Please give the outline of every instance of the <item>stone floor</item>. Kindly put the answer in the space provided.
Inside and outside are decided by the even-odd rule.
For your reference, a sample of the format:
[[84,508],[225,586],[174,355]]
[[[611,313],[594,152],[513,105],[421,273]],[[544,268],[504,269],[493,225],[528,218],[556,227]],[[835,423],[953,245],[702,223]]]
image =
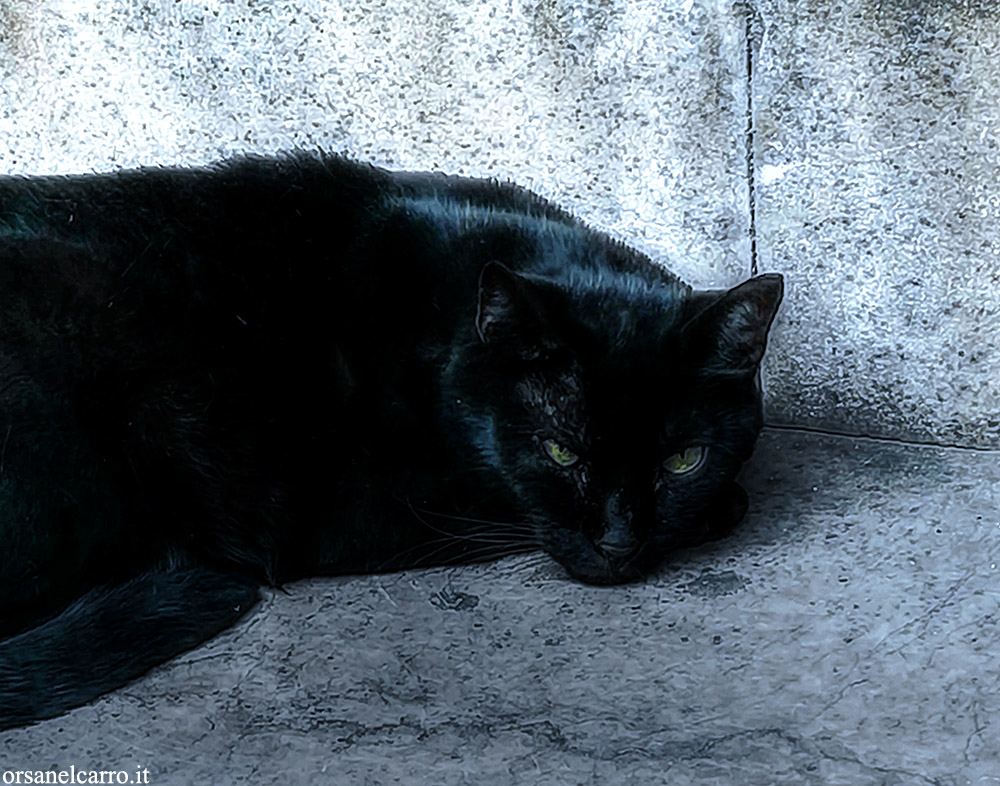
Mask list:
[[1000,742],[990,720],[1000,707],[1000,594],[995,583],[1000,561],[1000,452],[943,449],[791,431],[766,430],[744,478],[754,504],[742,530],[729,540],[679,556],[659,576],[642,585],[598,589],[569,582],[546,557],[528,556],[477,566],[305,582],[269,595],[241,626],[93,705],[28,729],[0,732],[0,770],[148,770],[149,784],[237,783],[430,784],[733,784],[968,785],[1000,783]]

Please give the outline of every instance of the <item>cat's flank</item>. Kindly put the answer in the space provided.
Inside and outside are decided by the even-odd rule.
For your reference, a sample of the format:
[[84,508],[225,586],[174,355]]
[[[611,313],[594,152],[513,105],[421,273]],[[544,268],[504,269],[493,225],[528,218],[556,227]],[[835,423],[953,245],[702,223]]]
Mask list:
[[258,587],[318,574],[358,573],[487,558],[519,550],[543,548],[578,581],[611,584],[643,578],[672,551],[726,533],[745,513],[747,497],[734,480],[762,425],[756,373],[783,289],[780,275],[761,275],[731,290],[697,292],[645,257],[604,237],[524,189],[489,182],[423,174],[394,174],[332,156],[303,154],[274,159],[245,159],[206,169],[158,169],[72,177],[0,178],[0,638],[0,728],[57,715],[124,683],[231,624],[256,602]]

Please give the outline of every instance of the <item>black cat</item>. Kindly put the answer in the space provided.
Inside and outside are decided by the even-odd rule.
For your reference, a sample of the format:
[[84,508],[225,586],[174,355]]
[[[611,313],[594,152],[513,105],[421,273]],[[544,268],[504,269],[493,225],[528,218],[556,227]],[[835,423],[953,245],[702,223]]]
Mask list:
[[258,586],[319,574],[359,573],[482,558],[540,546],[580,581],[609,584],[641,578],[673,550],[725,534],[745,513],[747,497],[734,480],[762,425],[756,373],[783,289],[780,275],[759,276],[729,291],[696,292],[647,258],[598,234],[536,196],[515,186],[425,174],[395,174],[323,154],[245,160],[206,169],[159,169],[65,178],[0,178],[0,637],[0,728],[56,715],[112,689],[227,627],[255,603]]

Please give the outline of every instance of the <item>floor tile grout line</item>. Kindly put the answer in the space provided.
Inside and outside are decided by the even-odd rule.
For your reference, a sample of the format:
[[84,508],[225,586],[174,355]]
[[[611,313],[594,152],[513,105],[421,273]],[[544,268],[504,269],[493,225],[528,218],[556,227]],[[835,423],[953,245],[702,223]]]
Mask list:
[[962,445],[951,443],[912,441],[894,437],[876,436],[865,434],[831,430],[815,427],[787,424],[779,424],[765,423],[764,430],[770,430],[854,439],[912,447],[923,448],[933,448],[974,452],[988,454],[1000,455],[1000,448],[991,448]]

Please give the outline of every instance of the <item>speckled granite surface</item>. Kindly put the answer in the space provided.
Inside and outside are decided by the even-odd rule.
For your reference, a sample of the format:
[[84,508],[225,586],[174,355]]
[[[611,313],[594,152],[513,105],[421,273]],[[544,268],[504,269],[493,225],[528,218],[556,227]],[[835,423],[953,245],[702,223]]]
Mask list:
[[319,146],[397,168],[417,168],[513,179],[550,197],[700,283],[722,285],[742,280],[748,271],[749,225],[744,137],[746,94],[742,17],[729,0],[613,0],[609,2],[534,0],[509,4],[437,0],[329,0],[140,2],[136,0],[4,0],[0,15],[0,171],[32,173],[107,169],[138,164],[206,162],[232,153]]
[[769,430],[744,477],[754,504],[745,525],[733,538],[683,556],[647,584],[596,589],[569,582],[548,559],[531,556],[480,566],[300,583],[274,594],[241,626],[96,704],[28,729],[0,733],[0,769],[147,767],[154,784],[308,782],[347,784],[662,784],[980,786],[1000,773],[1000,748],[993,720],[998,708],[1000,613],[1000,453],[924,448]]
[[776,327],[775,349],[766,360],[771,420],[928,442],[1000,447],[1000,197],[997,187],[1000,159],[1000,5],[986,0],[952,0],[831,3],[827,0],[757,0],[758,55],[753,87],[756,152],[756,226],[760,268],[785,273],[789,295]]

